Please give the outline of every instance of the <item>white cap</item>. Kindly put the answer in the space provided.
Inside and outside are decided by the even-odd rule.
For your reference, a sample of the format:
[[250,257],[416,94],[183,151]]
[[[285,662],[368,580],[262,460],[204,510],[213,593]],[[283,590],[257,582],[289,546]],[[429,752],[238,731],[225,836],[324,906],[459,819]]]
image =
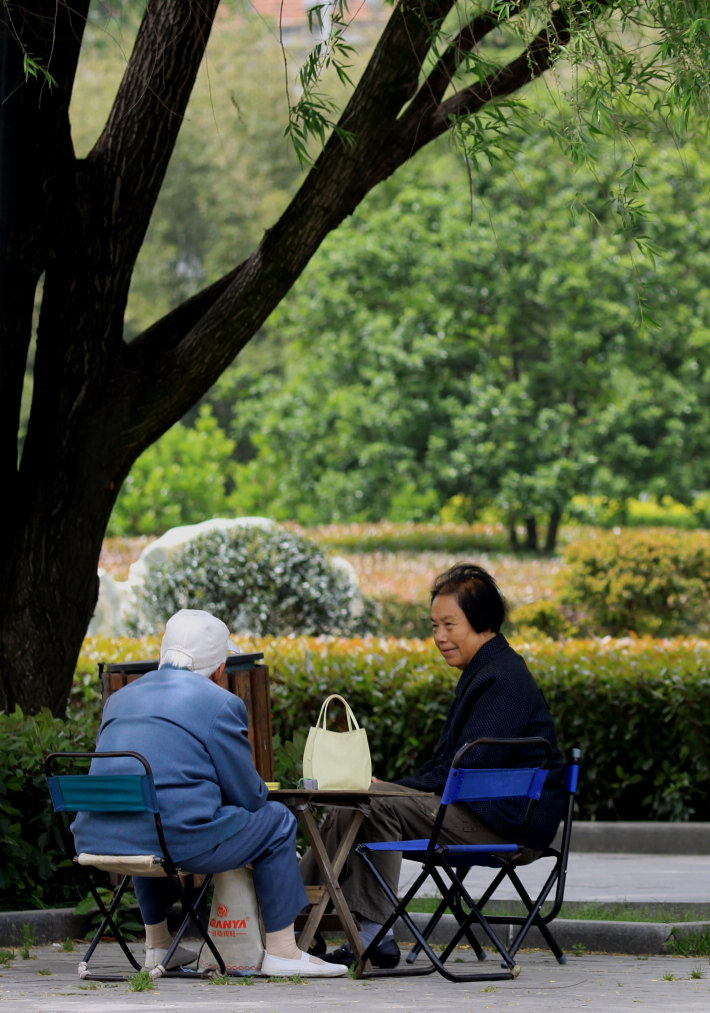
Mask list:
[[204,610],[184,609],[177,612],[167,621],[160,651],[160,663],[167,652],[178,653],[184,657],[184,663],[180,666],[195,671],[204,671],[213,672],[225,661],[228,653],[240,653],[239,647],[231,641],[228,627],[219,619]]

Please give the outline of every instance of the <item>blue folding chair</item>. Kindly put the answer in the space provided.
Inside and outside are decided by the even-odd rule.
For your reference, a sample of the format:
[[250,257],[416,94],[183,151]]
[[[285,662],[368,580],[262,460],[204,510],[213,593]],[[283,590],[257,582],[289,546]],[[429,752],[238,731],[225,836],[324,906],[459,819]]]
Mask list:
[[[527,826],[543,789],[552,752],[550,743],[542,737],[512,738],[486,738],[466,742],[454,757],[429,839],[380,842],[364,842],[357,845],[355,851],[362,858],[393,905],[393,911],[361,956],[355,971],[357,977],[427,974],[437,971],[450,981],[505,980],[517,977],[519,970],[510,947],[505,945],[492,928],[492,919],[487,918],[481,907],[470,895],[462,880],[470,867],[476,865],[499,867],[519,854],[523,846],[517,843],[454,845],[439,842],[448,804],[511,799],[518,799],[527,804],[520,825],[521,832]],[[416,953],[423,951],[431,963],[420,967],[400,967],[383,971],[367,969],[368,957],[399,918],[403,921],[415,940]],[[480,745],[533,749],[541,756],[537,766],[486,769],[461,767],[465,755],[474,747]],[[445,963],[462,940],[466,940],[481,961],[487,956],[473,932],[473,926],[479,927],[500,955],[503,971],[451,971]],[[402,898],[398,898],[379,871],[374,860],[376,853],[401,852],[404,857],[421,863],[421,870]],[[406,909],[423,884],[430,876],[443,896],[440,905],[423,932]],[[427,939],[446,910],[451,911],[457,924],[455,932],[440,954],[435,953]]]
[[[88,888],[98,908],[102,919],[78,967],[80,978],[107,981],[124,981],[126,975],[90,971],[89,962],[103,936],[110,930],[135,972],[141,969],[122,932],[116,916],[122,899],[134,876],[157,876],[170,878],[182,905],[182,920],[164,960],[167,965],[189,926],[193,925],[212,953],[222,975],[227,971],[222,957],[201,921],[198,911],[212,882],[212,876],[207,874],[193,897],[183,879],[184,874],[172,859],[165,839],[152,772],[147,760],[139,752],[105,752],[52,752],[45,758],[45,773],[54,810],[58,815],[59,828],[68,855],[83,871]],[[70,814],[79,812],[110,813],[149,813],[153,816],[156,834],[156,851],[149,855],[77,854],[70,828]],[[113,757],[132,757],[143,766],[143,774],[54,773],[55,767],[71,759],[75,769],[80,761]],[[103,901],[93,869],[118,874],[120,880],[108,907]],[[161,964],[151,972],[151,977],[208,977],[215,973],[207,968],[204,972],[179,969],[166,970]]]
[[[548,926],[558,916],[564,899],[576,794],[578,785],[581,750],[573,747],[569,752],[570,759],[565,769],[565,786],[567,794],[567,805],[563,819],[559,845],[546,848],[536,860],[552,859],[553,863],[549,873],[533,899],[521,879],[518,871],[521,867],[516,857],[498,856],[500,868],[486,890],[477,901],[477,907],[485,914],[490,925],[519,926],[507,948],[512,957],[516,954],[532,926],[537,929],[560,964],[566,963],[567,958]],[[507,882],[512,885],[524,907],[526,913],[521,915],[487,913],[486,909],[500,886]],[[442,902],[422,932],[426,939],[430,937],[446,909]],[[416,943],[407,955],[407,962],[412,963],[422,948]],[[543,906],[552,894],[551,907],[543,912]]]

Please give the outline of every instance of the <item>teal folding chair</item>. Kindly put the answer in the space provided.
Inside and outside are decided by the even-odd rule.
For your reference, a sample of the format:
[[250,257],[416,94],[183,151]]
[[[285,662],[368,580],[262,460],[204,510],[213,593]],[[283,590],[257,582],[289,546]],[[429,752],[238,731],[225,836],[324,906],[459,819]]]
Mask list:
[[[89,963],[101,939],[110,931],[135,972],[142,970],[120,928],[116,913],[133,876],[159,876],[171,879],[182,906],[182,920],[164,960],[167,965],[189,926],[193,925],[215,958],[220,974],[227,974],[223,958],[200,919],[198,911],[212,882],[212,875],[205,876],[199,889],[193,893],[183,881],[184,874],[172,859],[165,838],[152,772],[147,760],[138,752],[52,752],[45,758],[45,774],[54,810],[58,817],[60,832],[68,855],[82,872],[102,919],[78,967],[79,978],[106,981],[124,981],[127,975],[91,971]],[[156,833],[154,854],[145,855],[77,854],[70,829],[71,815],[79,812],[108,813],[148,813],[152,815]],[[143,772],[134,774],[55,773],[55,769],[71,760],[75,768],[82,761],[112,757],[132,757],[142,765]],[[103,901],[94,870],[117,874],[121,879],[108,907]],[[166,970],[160,965],[151,972],[151,977],[210,977],[215,971]]]
[[[393,911],[364,952],[356,968],[356,976],[360,977],[439,973],[450,981],[506,980],[517,977],[519,970],[513,951],[499,938],[478,902],[471,896],[462,880],[473,865],[499,867],[519,853],[524,845],[513,842],[494,844],[445,844],[439,840],[448,805],[458,803],[518,799],[523,810],[519,829],[523,832],[531,818],[547,777],[552,750],[549,741],[540,737],[512,738],[486,738],[466,742],[454,757],[429,839],[380,842],[361,842],[354,851],[363,859],[392,904]],[[368,953],[373,951],[399,918],[406,925],[415,940],[416,955],[422,950],[429,960],[429,964],[374,971],[367,969]],[[481,745],[524,749],[540,757],[535,766],[486,769],[461,767],[465,755],[474,747]],[[377,868],[374,857],[381,852],[399,852],[409,860],[421,862],[420,871],[402,898],[398,898]],[[487,956],[473,931],[474,926],[481,930],[501,957],[502,971],[453,971],[446,963],[461,941],[466,940],[480,961]],[[425,881],[431,877],[441,893],[441,903],[423,932],[406,909]],[[428,941],[434,927],[447,910],[454,916],[456,930],[440,954],[433,950]]]

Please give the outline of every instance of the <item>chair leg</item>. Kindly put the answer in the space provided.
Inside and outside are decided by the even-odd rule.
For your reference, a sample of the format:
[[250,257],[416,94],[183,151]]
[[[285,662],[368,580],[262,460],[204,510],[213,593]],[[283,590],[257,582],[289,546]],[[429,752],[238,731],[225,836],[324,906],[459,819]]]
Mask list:
[[[475,910],[473,903],[452,869],[446,868],[447,875],[453,875],[455,887],[462,890],[466,903],[471,905],[473,910],[465,920],[466,924],[459,928],[455,945],[449,944],[440,957],[433,950],[406,910],[407,905],[430,874],[446,892],[447,888],[440,875],[437,867],[429,868],[425,866],[403,898],[398,898],[363,848],[360,854],[393,906],[393,912],[363,953],[355,969],[355,977],[391,977],[432,973],[434,969],[451,982],[487,980],[508,980],[516,977],[520,970],[511,958],[507,971],[480,973],[454,973],[445,966],[445,962],[459,940],[473,921],[479,922],[503,957],[507,955],[505,949],[485,921]],[[402,920],[430,961],[431,966],[424,968],[399,968],[365,971],[369,953],[376,948],[388,929],[398,918]]]
[[521,946],[530,929],[534,925],[538,930],[554,955],[558,963],[566,963],[567,959],[560,946],[540,914],[540,910],[545,902],[557,878],[558,872],[556,865],[549,876],[536,901],[532,900],[519,875],[515,870],[510,870],[509,879],[516,888],[529,913],[509,947],[511,953],[516,953]]
[[[165,964],[169,963],[170,959],[180,944],[187,928],[190,924],[194,925],[214,957],[221,975],[228,973],[222,956],[212,938],[200,919],[198,910],[212,882],[212,875],[206,875],[194,900],[190,899],[188,892],[178,877],[171,877],[176,884],[178,889],[183,910],[183,919],[174,936],[172,943],[165,956]],[[203,972],[178,969],[164,970],[156,968],[151,971],[151,978],[166,977],[210,977],[214,973],[210,968]]]
[[[542,906],[559,877],[559,867],[556,863],[534,902],[517,873],[514,867],[503,870],[505,876],[510,881],[527,910],[527,916],[513,919],[496,916],[490,917],[491,923],[498,924],[502,923],[513,924],[520,926],[508,948],[509,954],[514,955],[519,949],[528,933],[529,929],[534,925],[540,932],[552,953],[560,964],[565,964],[568,960],[551,931],[546,920],[541,916],[540,911]],[[489,900],[493,891],[489,890],[486,895]]]
[[99,927],[96,931],[88,948],[78,966],[79,977],[83,979],[107,981],[126,981],[125,975],[115,975],[92,972],[89,968],[89,963],[93,954],[108,928],[112,933],[132,967],[137,971],[141,971],[141,964],[137,961],[116,924],[113,917],[127,888],[130,881],[130,876],[124,876],[108,908],[103,901],[91,874],[87,869],[87,877],[90,891],[103,917]]
[[[422,932],[424,938],[429,939],[434,930],[447,910],[451,910],[456,918],[458,924],[465,920],[466,915],[460,905],[455,887],[451,886],[442,897],[439,905]],[[487,954],[471,931],[466,931],[466,937],[479,961],[487,960]],[[407,963],[413,963],[421,951],[421,947],[417,941],[412,947],[406,958]]]

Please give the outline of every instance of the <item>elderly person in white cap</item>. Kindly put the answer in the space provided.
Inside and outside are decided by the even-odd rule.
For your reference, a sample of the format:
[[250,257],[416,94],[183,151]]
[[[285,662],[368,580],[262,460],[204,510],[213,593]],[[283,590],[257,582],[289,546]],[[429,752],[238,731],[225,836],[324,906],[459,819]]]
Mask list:
[[[106,701],[96,744],[97,751],[134,750],[144,755],[152,767],[168,847],[179,866],[192,873],[215,873],[250,865],[265,931],[265,955],[260,973],[270,976],[335,976],[347,973],[347,966],[329,964],[298,949],[294,931],[295,916],[307,905],[295,849],[296,820],[281,803],[267,801],[267,788],[254,767],[247,731],[247,713],[242,700],[216,684],[232,648],[227,626],[208,612],[182,609],[168,620],[161,646],[160,667],[127,685]],[[149,853],[154,846],[154,824],[149,814],[90,814],[79,814],[72,827],[78,851],[124,854]],[[172,899],[168,880],[135,877],[134,887],[145,924],[147,969],[161,964],[172,941],[166,919]],[[93,760],[92,769],[102,773],[127,771],[130,759]],[[198,954],[179,946],[169,966],[174,967],[194,962]]]

